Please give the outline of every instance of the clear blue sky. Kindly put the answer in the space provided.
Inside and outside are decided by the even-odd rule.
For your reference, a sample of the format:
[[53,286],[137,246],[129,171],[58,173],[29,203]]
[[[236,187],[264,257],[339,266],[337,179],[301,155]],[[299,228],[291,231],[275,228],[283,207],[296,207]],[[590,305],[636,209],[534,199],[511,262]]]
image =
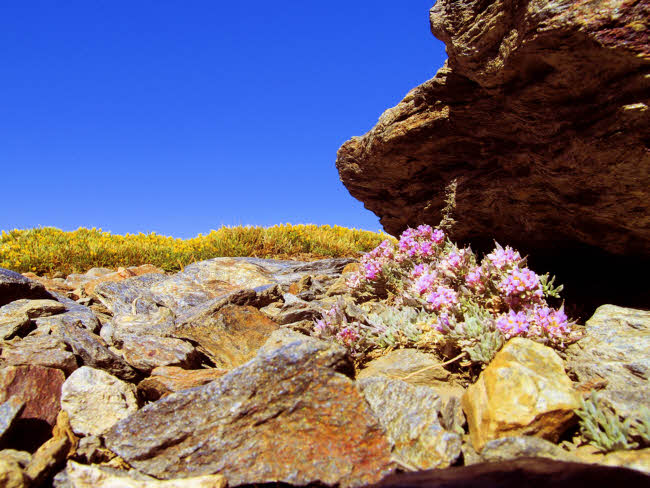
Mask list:
[[367,133],[384,110],[398,103],[410,89],[432,77],[445,60],[444,45],[429,32],[428,11],[434,0],[395,0],[236,2],[194,0],[91,0],[43,1],[23,0],[0,4],[0,182],[0,230],[52,225],[66,230],[96,226],[115,233],[154,232],[186,238],[226,225],[270,225],[287,222],[325,224],[379,230],[379,220],[348,194],[335,169],[336,150],[351,136]]

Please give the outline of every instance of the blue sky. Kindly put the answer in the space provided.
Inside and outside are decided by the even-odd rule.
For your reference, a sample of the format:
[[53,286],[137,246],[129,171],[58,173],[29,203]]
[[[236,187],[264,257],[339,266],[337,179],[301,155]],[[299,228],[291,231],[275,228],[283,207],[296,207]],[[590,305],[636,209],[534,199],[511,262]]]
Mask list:
[[352,136],[367,133],[384,110],[398,103],[410,89],[432,77],[445,60],[444,45],[429,32],[428,11],[434,0],[394,0],[241,2],[158,0],[26,1],[0,4],[0,51],[3,68],[0,78],[0,230],[52,225],[66,230],[95,226],[114,233],[155,232],[178,237],[191,237],[225,225],[271,225],[288,222],[338,225],[374,230],[381,229],[377,218],[351,197],[339,179],[335,166],[337,148]]

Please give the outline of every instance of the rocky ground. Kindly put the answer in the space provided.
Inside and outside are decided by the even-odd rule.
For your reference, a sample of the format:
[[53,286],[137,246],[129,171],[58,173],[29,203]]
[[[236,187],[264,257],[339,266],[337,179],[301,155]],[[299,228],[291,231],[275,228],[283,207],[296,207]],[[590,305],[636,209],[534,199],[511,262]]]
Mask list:
[[117,270],[93,269],[84,274],[47,278],[0,270],[0,485],[11,487],[43,486],[70,487],[202,487],[241,486],[277,482],[293,485],[476,486],[520,486],[522,473],[534,486],[576,486],[576,482],[650,484],[650,449],[627,449],[604,454],[583,443],[576,426],[581,397],[594,389],[623,417],[640,417],[650,397],[650,312],[605,305],[586,324],[585,337],[562,353],[526,339],[512,338],[471,384],[432,353],[411,349],[393,350],[365,364],[355,364],[343,347],[312,337],[313,320],[339,298],[349,300],[344,276],[357,266],[350,258],[311,262],[281,261],[246,258],[218,258],[193,264],[172,275],[150,266]]

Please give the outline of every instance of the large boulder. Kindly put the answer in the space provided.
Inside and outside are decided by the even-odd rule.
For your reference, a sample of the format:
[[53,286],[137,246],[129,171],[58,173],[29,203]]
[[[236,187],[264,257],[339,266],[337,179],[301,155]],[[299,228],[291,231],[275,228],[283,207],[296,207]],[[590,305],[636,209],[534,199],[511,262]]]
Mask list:
[[347,141],[338,152],[337,166],[342,181],[352,195],[379,216],[386,231],[396,236],[408,226],[439,223],[447,184],[458,179],[455,239],[471,242],[477,248],[492,246],[493,240],[512,245],[531,255],[570,253],[578,257],[586,253],[650,258],[650,153],[647,148],[650,131],[650,50],[647,31],[650,4],[620,0],[572,1],[438,0],[431,11],[432,34],[445,42],[449,58],[434,78],[411,90],[397,106],[386,111],[368,134]]
[[328,485],[357,486],[375,482],[391,470],[390,445],[381,428],[353,381],[337,371],[350,369],[344,348],[304,336],[295,336],[293,343],[286,337],[275,340],[255,358],[213,382],[169,395],[145,407],[113,426],[105,435],[106,446],[136,469],[160,479],[220,473],[226,477],[230,486],[281,481],[295,485],[321,482]]

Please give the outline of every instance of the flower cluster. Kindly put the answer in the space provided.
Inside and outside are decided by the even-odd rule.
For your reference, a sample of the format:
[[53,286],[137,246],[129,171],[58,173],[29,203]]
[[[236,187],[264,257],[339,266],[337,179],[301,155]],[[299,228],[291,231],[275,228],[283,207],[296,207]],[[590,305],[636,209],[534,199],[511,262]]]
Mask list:
[[[428,314],[427,327],[451,338],[477,330],[507,338],[522,336],[559,346],[569,341],[573,326],[562,309],[557,310],[548,306],[545,296],[559,296],[548,285],[548,276],[541,277],[528,268],[520,253],[511,248],[498,246],[479,263],[470,248],[460,248],[446,238],[442,230],[422,225],[415,229],[406,229],[396,245],[387,240],[362,257],[360,270],[349,277],[347,283],[354,293],[363,288],[365,294],[357,294],[357,298],[369,296],[365,292],[371,290],[371,296],[385,300],[386,304],[398,308],[404,306],[415,307],[424,314]],[[336,313],[330,317],[327,313],[316,324],[316,332],[337,326],[329,334],[345,345],[359,343],[368,329],[361,318],[351,324]],[[468,320],[479,320],[487,324],[481,327],[473,323],[468,329]],[[502,340],[494,337],[492,341],[500,347]],[[467,343],[481,339],[473,336]]]
[[503,314],[497,318],[496,323],[498,329],[508,338],[519,336],[535,339],[540,338],[545,339],[554,345],[560,344],[569,337],[571,330],[571,326],[563,309],[556,310],[546,306],[536,306],[535,308],[522,310],[517,312],[510,310],[507,314]]

